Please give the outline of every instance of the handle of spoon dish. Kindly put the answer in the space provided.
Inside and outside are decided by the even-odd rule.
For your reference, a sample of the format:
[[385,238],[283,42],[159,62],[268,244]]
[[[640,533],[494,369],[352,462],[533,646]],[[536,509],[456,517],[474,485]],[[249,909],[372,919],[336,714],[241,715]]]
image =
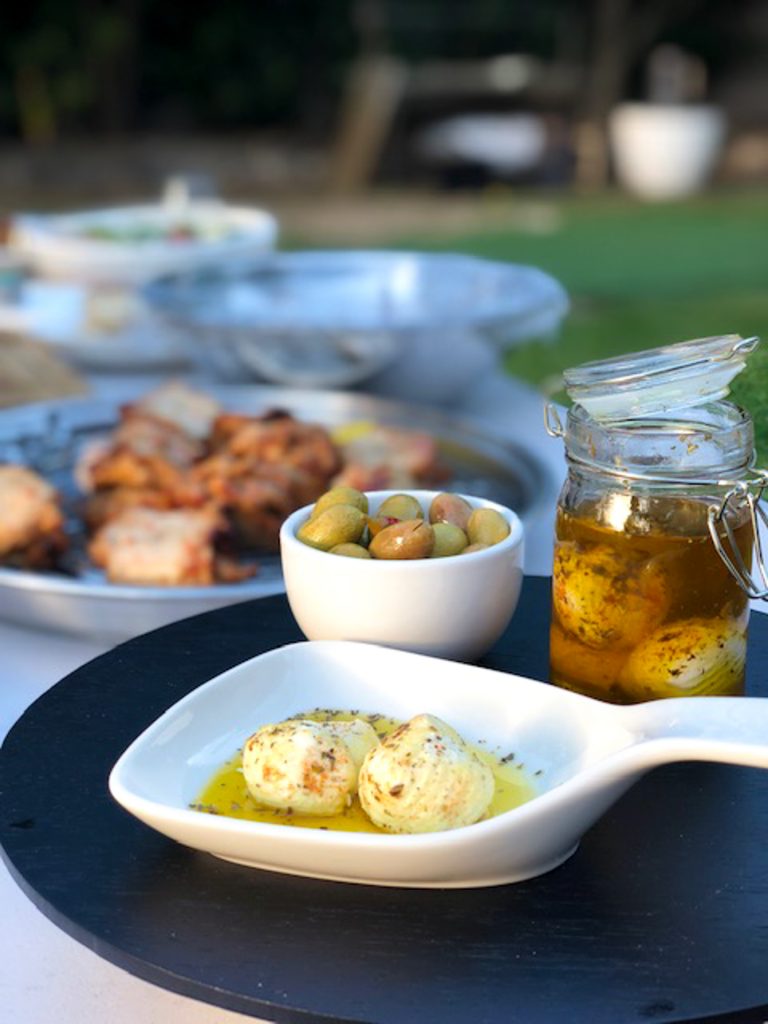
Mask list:
[[657,761],[686,760],[704,760],[768,768],[768,698],[730,697],[685,697],[659,700],[618,709],[623,725],[635,734],[638,743],[653,745]]

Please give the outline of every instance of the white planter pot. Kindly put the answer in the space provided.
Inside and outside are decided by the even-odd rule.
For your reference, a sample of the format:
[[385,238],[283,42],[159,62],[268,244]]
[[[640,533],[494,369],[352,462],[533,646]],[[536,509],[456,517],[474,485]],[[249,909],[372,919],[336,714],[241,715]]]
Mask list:
[[622,186],[641,197],[656,200],[683,197],[694,192],[706,183],[718,158],[725,135],[725,117],[719,108],[703,105],[691,106],[642,103],[625,103],[615,108],[610,117],[609,130],[617,177]]

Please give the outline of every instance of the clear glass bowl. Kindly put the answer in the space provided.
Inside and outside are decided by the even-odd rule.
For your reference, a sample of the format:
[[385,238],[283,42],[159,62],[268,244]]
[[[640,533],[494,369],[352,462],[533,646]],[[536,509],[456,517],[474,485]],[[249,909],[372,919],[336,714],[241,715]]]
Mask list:
[[175,326],[186,330],[193,356],[225,379],[249,377],[300,387],[347,387],[376,379],[379,392],[430,401],[447,401],[466,387],[471,378],[494,363],[503,347],[556,331],[569,306],[565,291],[556,280],[536,268],[484,260],[462,255],[375,251],[310,251],[273,254],[261,261],[165,276],[144,289],[148,304]]

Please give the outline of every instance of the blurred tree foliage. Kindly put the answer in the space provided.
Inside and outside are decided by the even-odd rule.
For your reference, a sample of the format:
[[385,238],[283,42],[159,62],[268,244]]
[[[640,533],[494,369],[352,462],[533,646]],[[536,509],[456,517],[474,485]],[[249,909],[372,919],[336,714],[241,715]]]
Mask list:
[[156,0],[38,0],[30,5],[2,5],[0,12],[0,133],[20,136],[31,142],[45,142],[57,136],[97,131],[111,133],[141,130],[221,130],[318,120],[340,88],[344,70],[357,45],[348,0],[221,0],[214,4],[193,0],[177,6]]
[[[65,135],[163,130],[237,130],[276,125],[317,133],[328,129],[351,60],[365,50],[382,49],[412,61],[435,57],[467,59],[516,52],[589,63],[601,11],[616,7],[639,13],[662,11],[657,23],[673,30],[674,40],[721,66],[733,51],[733,5],[727,0],[510,0],[306,0],[220,0],[215,4],[192,0],[178,6],[159,0],[35,0],[30,4],[0,4],[0,133],[40,143]],[[629,37],[631,27],[619,20],[619,29]],[[742,8],[760,0],[739,0]]]

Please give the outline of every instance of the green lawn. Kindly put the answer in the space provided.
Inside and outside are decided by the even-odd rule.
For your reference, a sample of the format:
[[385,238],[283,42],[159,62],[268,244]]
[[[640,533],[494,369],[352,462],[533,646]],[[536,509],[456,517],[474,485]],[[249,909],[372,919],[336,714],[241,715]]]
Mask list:
[[419,249],[460,251],[486,257],[536,265],[558,277],[572,297],[573,307],[559,340],[530,343],[507,354],[506,367],[512,373],[556,395],[562,369],[588,360],[697,337],[726,333],[762,336],[765,340],[733,387],[733,398],[751,410],[757,429],[759,458],[768,463],[768,192],[733,195],[714,193],[686,203],[647,205],[612,196],[601,199],[530,200],[547,214],[546,218],[531,218],[531,229],[518,214],[523,199],[492,200],[499,206],[495,228],[453,236],[414,234],[391,243]]

